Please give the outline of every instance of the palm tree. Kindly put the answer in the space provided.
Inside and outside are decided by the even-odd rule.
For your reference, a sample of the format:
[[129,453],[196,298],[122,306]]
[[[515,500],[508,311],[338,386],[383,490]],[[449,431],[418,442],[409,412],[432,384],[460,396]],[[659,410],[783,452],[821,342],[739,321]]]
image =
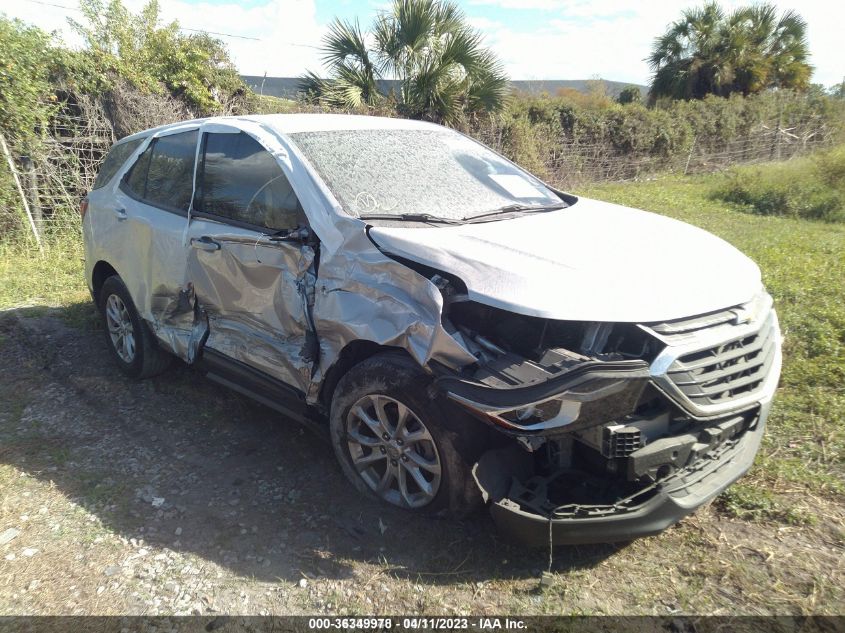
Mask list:
[[507,92],[508,81],[496,56],[483,46],[480,34],[468,26],[458,6],[447,0],[394,0],[391,10],[378,14],[370,34],[363,33],[358,23],[336,20],[330,27],[323,44],[323,61],[330,70],[330,79],[321,79],[311,71],[301,79],[300,88],[313,99],[335,107],[350,109],[379,103],[385,97],[378,91],[378,80],[396,79],[399,87],[396,97],[401,112],[408,116],[453,124],[467,115],[496,112],[503,107]]
[[654,73],[650,95],[652,99],[664,96],[679,99],[701,98],[709,94],[725,96],[733,92],[748,94],[771,88],[806,89],[812,69],[807,62],[806,22],[796,13],[788,10],[778,18],[776,7],[766,4],[740,8],[728,15],[715,2],[711,1],[698,8],[684,11],[680,20],[674,22],[664,34],[655,40],[652,53],[647,59]]
[[725,14],[716,2],[709,2],[701,8],[684,10],[681,19],[673,23],[665,34],[656,39],[652,53],[647,61],[655,72],[651,90],[652,96],[667,96],[678,99],[699,98],[710,93],[720,94],[725,83],[733,81],[733,75],[722,54],[722,25],[725,20]]

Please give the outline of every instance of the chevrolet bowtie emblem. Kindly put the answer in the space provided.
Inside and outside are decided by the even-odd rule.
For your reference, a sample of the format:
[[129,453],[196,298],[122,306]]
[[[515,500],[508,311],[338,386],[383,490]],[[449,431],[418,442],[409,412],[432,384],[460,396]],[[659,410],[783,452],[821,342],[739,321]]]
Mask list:
[[757,311],[756,305],[747,305],[749,306],[744,306],[737,309],[733,310],[734,315],[734,324],[739,325],[749,323],[755,319]]

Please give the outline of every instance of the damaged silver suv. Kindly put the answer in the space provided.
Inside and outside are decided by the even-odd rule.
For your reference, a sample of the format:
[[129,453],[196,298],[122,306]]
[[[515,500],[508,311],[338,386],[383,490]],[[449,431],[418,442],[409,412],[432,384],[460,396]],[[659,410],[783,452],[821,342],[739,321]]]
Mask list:
[[87,281],[104,320],[106,337],[115,361],[129,377],[144,378],[163,371],[173,355],[198,368],[208,377],[329,434],[343,472],[359,491],[413,511],[463,514],[485,502],[501,530],[533,543],[579,543],[624,540],[659,532],[719,493],[751,467],[781,370],[781,332],[757,266],[727,243],[701,230],[668,218],[558,192],[484,146],[454,131],[429,123],[371,117],[299,114],[205,119],[161,127],[125,138],[113,147],[82,207]]

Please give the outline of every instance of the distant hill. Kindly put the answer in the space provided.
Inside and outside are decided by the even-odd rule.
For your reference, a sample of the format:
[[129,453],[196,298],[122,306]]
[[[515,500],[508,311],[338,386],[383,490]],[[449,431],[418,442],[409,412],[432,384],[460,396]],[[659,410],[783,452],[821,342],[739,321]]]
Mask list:
[[[556,94],[557,91],[564,88],[571,88],[586,93],[591,82],[596,80],[579,80],[517,80],[511,81],[512,88],[517,91],[532,94],[541,94],[545,92],[552,95]],[[625,87],[634,86],[640,89],[643,97],[647,95],[649,87],[644,85],[600,79],[605,84],[608,94],[616,98]]]
[[[241,79],[256,93],[272,96],[292,99],[296,98],[299,91],[299,77],[269,77],[242,75]],[[546,92],[553,95],[562,88],[570,88],[586,93],[591,80],[513,80],[511,84],[514,91],[532,94],[539,94]],[[640,89],[644,98],[648,91],[648,86],[602,79],[610,95],[616,97],[626,86],[633,85]],[[385,94],[398,86],[398,80],[378,80],[378,89]]]

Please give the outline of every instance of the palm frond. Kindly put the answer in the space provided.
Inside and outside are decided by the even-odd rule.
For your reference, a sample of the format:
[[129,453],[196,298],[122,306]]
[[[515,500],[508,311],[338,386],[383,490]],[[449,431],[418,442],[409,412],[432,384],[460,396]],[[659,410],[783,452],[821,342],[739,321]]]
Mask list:
[[369,53],[364,36],[357,21],[353,23],[337,19],[329,25],[323,41],[323,62],[330,67],[342,63],[347,63],[350,59],[364,67],[369,66]]
[[507,78],[496,56],[484,47],[480,34],[469,27],[458,5],[450,0],[393,0],[391,7],[378,13],[368,37],[356,23],[334,20],[323,42],[323,58],[330,71],[331,79],[321,80],[312,73],[302,78],[302,87],[306,94],[317,94],[322,102],[347,109],[371,105],[383,98],[377,91],[378,78],[389,76],[400,80],[399,104],[406,115],[444,122],[457,122],[468,112],[483,111],[494,112],[501,108],[507,95]]
[[307,103],[318,103],[325,93],[327,88],[326,81],[318,76],[314,71],[305,71],[307,72],[298,79],[298,90],[303,96]]

